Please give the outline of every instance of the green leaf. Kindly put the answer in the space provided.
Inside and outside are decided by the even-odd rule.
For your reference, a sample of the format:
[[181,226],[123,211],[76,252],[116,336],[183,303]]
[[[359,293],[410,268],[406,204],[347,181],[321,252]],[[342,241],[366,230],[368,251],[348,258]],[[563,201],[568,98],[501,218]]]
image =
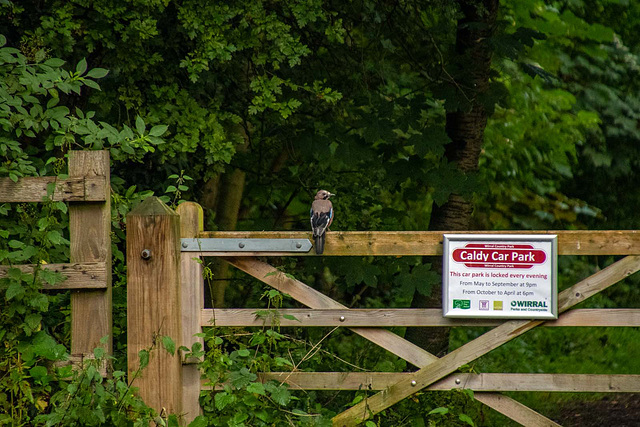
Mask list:
[[17,296],[24,294],[25,290],[24,289],[21,285],[22,284],[15,282],[11,283],[6,292],[5,297],[7,301],[11,300]]
[[207,427],[209,424],[206,417],[202,415],[198,415],[192,422],[188,424],[188,427]]
[[251,372],[245,367],[239,369],[241,370],[230,372],[229,379],[234,388],[239,389],[243,388],[253,382],[257,379],[257,375]]
[[37,309],[41,312],[45,312],[48,310],[49,304],[49,299],[46,295],[42,294],[37,294],[37,295],[31,298],[29,302],[29,303],[32,307]]
[[157,126],[153,126],[149,132],[150,137],[151,136],[159,137],[161,136],[167,131],[168,127],[167,125],[155,125]]
[[266,395],[266,393],[263,383],[254,382],[248,385],[246,390],[251,393],[254,393],[262,395]]
[[143,135],[146,127],[144,120],[139,116],[136,117],[136,124],[135,122],[136,131],[140,134],[138,135]]
[[105,349],[102,347],[96,347],[93,352],[96,359],[100,359],[104,357],[105,353]]
[[33,314],[33,313],[26,316],[24,321],[30,329],[35,330],[39,327],[42,317],[40,314]]
[[289,360],[282,357],[275,357],[274,360],[276,366],[293,366],[292,362]]
[[46,236],[49,241],[55,245],[59,245],[67,241],[63,238],[59,231],[55,230],[50,230],[52,231],[47,232]]
[[171,414],[168,418],[168,424],[167,422],[168,427],[178,427],[180,426],[179,421],[177,415],[173,414]]
[[102,68],[93,68],[87,73],[86,77],[95,78],[102,78],[106,76],[109,72],[109,70]]
[[272,399],[281,406],[285,406],[289,403],[291,399],[291,395],[288,389],[283,385],[274,389],[270,394]]
[[101,88],[99,85],[99,84],[92,80],[86,79],[82,82],[87,86],[97,90],[101,90]]
[[427,414],[430,415],[443,415],[449,413],[449,408],[443,407],[439,407],[432,410]]
[[85,58],[84,58],[77,64],[76,68],[76,72],[79,76],[80,75],[84,74],[87,68],[87,62]]
[[223,391],[216,394],[214,399],[216,408],[220,411],[224,409],[227,405],[231,404],[235,401],[235,397],[232,395],[228,393]]
[[175,354],[176,345],[172,338],[168,336],[163,336],[162,339],[162,343],[164,347],[171,355]]
[[144,349],[143,349],[138,352],[139,361],[139,366],[141,370],[147,367],[149,363],[149,357],[150,355],[148,350]]
[[29,370],[29,372],[31,376],[34,380],[40,380],[48,374],[47,368],[43,366],[35,366]]
[[45,65],[56,68],[61,67],[65,62],[64,60],[57,58],[50,58],[44,62],[44,66]]
[[18,268],[13,267],[8,269],[7,274],[10,279],[17,281],[21,281],[22,279],[22,271]]
[[247,349],[241,349],[237,351],[238,355],[242,357],[246,357],[250,356],[251,352]]
[[460,414],[459,417],[460,420],[465,423],[473,427],[475,427],[475,423],[474,422],[468,415],[464,414]]

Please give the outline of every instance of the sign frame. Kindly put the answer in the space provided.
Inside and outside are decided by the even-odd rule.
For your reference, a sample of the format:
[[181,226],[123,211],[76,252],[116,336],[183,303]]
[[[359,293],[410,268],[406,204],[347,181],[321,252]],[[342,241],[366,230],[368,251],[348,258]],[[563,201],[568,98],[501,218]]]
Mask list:
[[[535,319],[552,320],[558,318],[557,259],[557,235],[549,234],[508,234],[443,234],[442,302],[443,317],[452,318],[488,318],[511,319]],[[527,247],[530,252],[544,251],[546,256],[541,265],[545,265],[544,270],[548,272],[548,278],[542,282],[542,292],[548,294],[549,303],[546,311],[515,311],[498,309],[488,310],[489,299],[480,301],[477,297],[466,297],[466,299],[456,299],[458,307],[453,309],[454,304],[452,294],[459,293],[459,289],[453,287],[451,269],[453,263],[458,264],[462,261],[454,261],[452,250],[458,249],[461,244],[465,247],[469,245],[475,248],[477,252],[506,250],[500,246],[516,245],[520,247]],[[507,261],[482,264],[483,260],[470,260],[469,265],[465,263],[466,269],[481,266],[487,271],[501,271],[506,268],[510,271],[525,271],[532,268],[534,263],[525,261],[511,262]],[[471,310],[472,302],[478,302],[478,309]],[[481,303],[487,303],[487,308],[480,308]],[[490,264],[502,265],[502,267],[496,266],[486,266]],[[494,245],[498,249],[486,249]],[[536,259],[534,254],[530,259]],[[542,245],[546,249],[539,249]],[[515,253],[519,249],[512,249]]]

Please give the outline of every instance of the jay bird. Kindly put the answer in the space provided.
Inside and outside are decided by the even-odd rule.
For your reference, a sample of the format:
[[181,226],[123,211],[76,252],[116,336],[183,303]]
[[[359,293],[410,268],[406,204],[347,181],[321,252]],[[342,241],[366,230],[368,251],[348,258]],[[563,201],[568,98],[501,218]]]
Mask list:
[[329,198],[335,195],[325,190],[320,190],[317,193],[311,207],[310,214],[311,227],[313,232],[313,236],[315,244],[315,250],[317,254],[322,254],[324,250],[325,236],[325,232],[331,224],[334,218],[334,213],[332,204]]

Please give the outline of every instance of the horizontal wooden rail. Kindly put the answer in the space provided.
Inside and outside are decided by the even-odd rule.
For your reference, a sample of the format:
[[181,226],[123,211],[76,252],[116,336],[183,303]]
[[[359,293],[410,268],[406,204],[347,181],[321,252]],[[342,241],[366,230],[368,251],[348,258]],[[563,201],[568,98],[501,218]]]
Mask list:
[[47,189],[50,183],[55,183],[55,189],[52,196],[54,201],[65,201],[69,202],[82,201],[105,201],[109,195],[107,190],[109,187],[104,176],[99,176],[95,177],[73,177],[66,179],[59,179],[56,177],[24,177],[15,182],[8,178],[0,178],[0,203],[5,202],[42,202],[44,198],[48,195]]
[[[343,326],[348,327],[428,327],[487,326],[497,326],[507,321],[498,319],[454,319],[442,317],[442,309],[406,309],[281,309],[277,311],[278,318],[276,323],[280,326],[325,327]],[[567,312],[557,320],[544,322],[541,326],[556,327],[564,326],[613,327],[640,327],[640,309],[577,309]],[[266,310],[256,309],[203,309],[201,313],[200,326],[238,327],[253,326],[258,327],[272,324],[274,311],[258,317],[257,312]],[[283,315],[294,316],[295,320],[286,319]]]
[[[356,231],[352,232],[328,232],[324,254],[330,256],[413,256],[442,255],[442,234],[456,234],[451,232],[417,231],[381,231],[371,232]],[[640,231],[636,230],[621,231],[617,230],[594,231],[590,230],[554,230],[542,231],[490,231],[466,232],[462,234],[556,234],[558,238],[558,254],[563,255],[640,255]],[[205,232],[199,233],[198,238],[264,238],[311,239],[311,233],[301,232]],[[267,254],[252,252],[200,252],[204,256],[258,256]],[[307,253],[269,253],[270,256],[290,255],[301,256],[315,256],[315,250]]]
[[84,354],[70,354],[67,360],[62,360],[54,362],[54,366],[58,368],[62,368],[67,366],[71,366],[75,370],[79,370],[87,367],[87,363],[93,363],[97,365],[98,371],[102,377],[107,377],[108,372],[107,369],[107,360],[103,359],[101,363],[97,364],[95,361],[95,355],[91,353]]
[[[59,273],[66,277],[65,281],[55,285],[43,284],[43,289],[50,290],[59,290],[72,289],[76,290],[83,289],[105,289],[107,286],[106,282],[107,274],[105,262],[88,262],[84,263],[46,264],[41,267]],[[0,279],[5,278],[10,268],[18,268],[23,272],[29,274],[33,273],[34,269],[34,265],[18,265],[13,267],[7,266],[0,266]]]
[[[640,375],[558,374],[502,373],[483,373],[479,374],[459,373],[450,375],[430,385],[427,390],[471,389],[476,392],[530,391],[545,392],[596,392],[635,393],[640,392]],[[273,372],[258,374],[260,382],[274,381],[286,383],[293,389],[316,390],[383,390],[403,379],[410,381],[414,373],[372,372]],[[206,380],[201,380],[201,389],[212,389]]]

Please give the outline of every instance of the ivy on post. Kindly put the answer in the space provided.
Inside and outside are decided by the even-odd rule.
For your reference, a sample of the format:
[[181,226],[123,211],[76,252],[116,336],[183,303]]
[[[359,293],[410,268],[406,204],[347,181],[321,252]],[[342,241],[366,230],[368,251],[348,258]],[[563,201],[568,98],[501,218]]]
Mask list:
[[140,397],[160,414],[182,414],[181,384],[182,380],[182,367],[180,357],[176,354],[173,342],[181,337],[180,252],[180,217],[157,197],[149,197],[127,215],[127,234],[126,238],[127,260],[127,319],[128,369],[129,379],[139,390]]

